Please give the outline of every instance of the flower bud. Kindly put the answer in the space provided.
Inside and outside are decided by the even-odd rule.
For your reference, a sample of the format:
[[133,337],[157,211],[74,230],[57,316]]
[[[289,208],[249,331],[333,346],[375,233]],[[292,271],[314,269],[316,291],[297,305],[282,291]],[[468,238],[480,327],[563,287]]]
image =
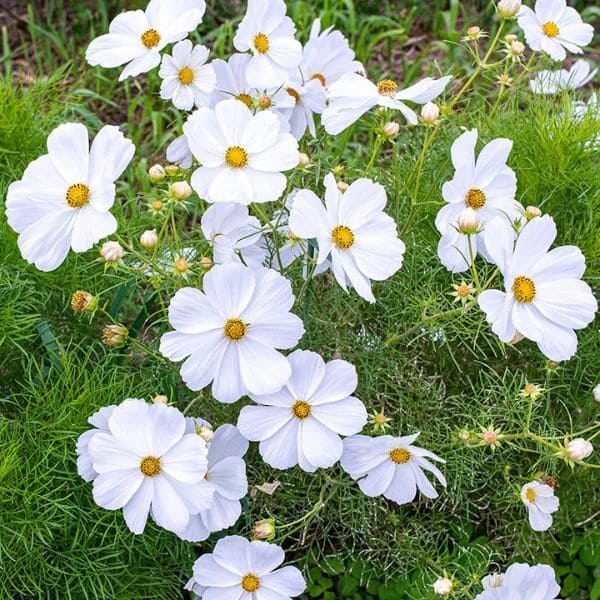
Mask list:
[[299,161],[298,166],[303,167],[305,167],[310,164],[310,159],[308,155],[304,153],[300,153],[299,156]]
[[272,540],[275,535],[275,521],[272,519],[266,519],[256,522],[252,529],[252,536],[254,540]]
[[155,404],[167,404],[168,402],[168,397],[165,395],[157,395],[153,398],[152,402]]
[[189,262],[185,259],[185,258],[181,257],[174,262],[174,267],[175,271],[179,274],[184,274],[189,270],[190,266]]
[[158,211],[162,210],[163,206],[162,200],[161,202],[159,199],[152,201],[151,206],[154,211]]
[[489,429],[484,432],[482,436],[483,442],[487,445],[493,446],[494,445],[498,442],[498,437],[499,439],[498,433],[492,429]]
[[168,175],[172,176],[177,174],[179,170],[178,166],[174,164],[169,164],[164,167],[165,170]]
[[467,35],[470,39],[475,40],[479,39],[481,36],[481,31],[480,27],[476,26],[472,26],[467,29]]
[[345,182],[341,181],[337,183],[337,187],[340,192],[345,193],[349,188],[350,186]]
[[98,298],[94,296],[88,292],[80,290],[78,290],[72,295],[71,302],[71,306],[75,311],[80,312],[85,311],[89,312],[93,312],[97,308],[98,304]]
[[593,396],[595,400],[595,401],[600,402],[600,383],[593,388]]
[[508,19],[514,17],[518,14],[521,9],[521,0],[500,0],[497,6],[498,10],[498,14],[503,18]]
[[458,228],[461,233],[469,235],[477,233],[479,229],[480,225],[480,221],[476,211],[468,206],[459,216],[457,222]]
[[438,595],[443,596],[449,595],[452,591],[453,585],[452,581],[449,578],[445,577],[444,578],[440,578],[435,581],[433,585],[434,592]]
[[140,238],[140,245],[144,248],[149,249],[153,248],[157,245],[158,241],[158,237],[157,233],[155,229],[151,229],[144,231]]
[[517,40],[516,41],[512,41],[510,44],[510,53],[514,56],[518,56],[522,55],[525,51],[525,45],[521,42]]
[[202,256],[199,260],[199,264],[200,266],[203,270],[207,271],[211,269],[213,265],[213,261],[210,257],[206,256]]
[[592,454],[593,450],[593,445],[588,441],[582,438],[575,438],[568,443],[566,447],[566,451],[569,458],[573,460],[581,461],[588,457]]
[[504,41],[508,44],[510,44],[518,39],[518,36],[514,34],[508,34],[504,36]]
[[534,206],[527,206],[525,210],[524,216],[529,220],[530,220],[536,217],[540,217],[542,215],[542,211],[538,207]]
[[254,101],[256,108],[262,110],[266,110],[272,107],[272,99],[269,95],[265,93],[261,93],[256,97]]
[[154,164],[148,171],[148,175],[149,179],[153,182],[158,182],[163,180],[166,176],[166,172],[164,168],[158,164]]
[[390,138],[396,137],[400,131],[400,127],[399,123],[395,122],[387,122],[383,127],[383,131],[386,136]]
[[560,365],[560,361],[556,361],[550,360],[547,363],[547,368],[550,370],[557,370]]
[[461,429],[460,431],[459,429],[458,435],[459,439],[466,442],[467,440],[468,442],[471,437],[471,435],[469,431],[465,429]]
[[185,181],[179,181],[170,185],[169,190],[171,196],[177,200],[185,200],[192,195],[193,191],[190,185]]
[[123,258],[125,253],[122,247],[118,242],[114,241],[108,241],[103,244],[100,250],[100,255],[105,261],[113,263],[118,261]]
[[121,325],[108,325],[103,329],[102,336],[102,341],[108,346],[113,347],[117,347],[123,345],[127,340],[129,334],[128,329]]
[[196,432],[206,443],[210,443],[214,438],[214,432],[211,426],[203,425],[197,428]]
[[421,108],[421,119],[424,123],[429,124],[435,123],[439,117],[440,113],[440,109],[438,105],[432,102],[428,102]]

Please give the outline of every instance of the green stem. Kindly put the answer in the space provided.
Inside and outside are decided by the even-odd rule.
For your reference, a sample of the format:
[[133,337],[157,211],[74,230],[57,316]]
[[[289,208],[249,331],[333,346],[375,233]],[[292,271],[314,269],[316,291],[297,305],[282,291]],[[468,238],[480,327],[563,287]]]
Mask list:
[[478,274],[475,262],[475,258],[472,247],[472,236],[468,233],[468,244],[469,254],[471,262],[471,269],[478,294],[480,294],[482,290],[478,275]]
[[381,149],[383,142],[383,138],[378,135],[375,142],[373,152],[370,160],[362,176],[367,176],[373,167]]

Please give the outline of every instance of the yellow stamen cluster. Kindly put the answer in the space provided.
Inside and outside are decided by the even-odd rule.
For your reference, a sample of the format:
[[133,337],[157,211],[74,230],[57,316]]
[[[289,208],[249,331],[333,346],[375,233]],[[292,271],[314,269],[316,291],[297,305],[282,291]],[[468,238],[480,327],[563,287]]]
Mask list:
[[254,38],[254,46],[258,53],[262,54],[266,54],[269,50],[270,46],[268,37],[263,33],[258,33]]
[[406,463],[410,460],[411,456],[410,452],[404,448],[398,447],[391,450],[389,454],[390,458],[394,463],[398,464],[402,464]]
[[258,577],[252,573],[247,573],[249,574],[244,575],[242,579],[241,584],[243,590],[249,593],[256,592],[260,587],[260,581]]
[[380,95],[387,96],[394,96],[398,90],[398,86],[396,82],[390,79],[386,79],[381,81],[377,84],[377,88]]
[[532,488],[528,488],[525,493],[525,495],[526,499],[530,502],[534,502],[536,498],[536,493],[534,489]]
[[535,283],[529,277],[523,276],[517,276],[514,280],[512,287],[512,291],[515,299],[519,302],[527,303],[531,303],[535,297],[536,293]]
[[485,205],[486,201],[486,196],[484,192],[480,189],[476,188],[471,188],[467,193],[465,198],[465,202],[468,207],[477,210],[481,208]]
[[326,87],[327,82],[325,77],[323,74],[319,73],[316,73],[312,75],[311,80],[315,80],[315,79],[320,81],[323,87]]
[[193,82],[194,78],[194,71],[188,66],[186,66],[180,70],[178,77],[180,82],[184,85],[188,86]]
[[291,96],[293,97],[297,105],[300,101],[300,96],[298,92],[295,89],[291,88],[286,88],[286,92]]
[[312,409],[309,403],[303,400],[297,400],[292,407],[292,412],[295,417],[302,420],[307,418],[311,415]]
[[159,33],[154,29],[150,29],[145,32],[141,35],[141,40],[144,46],[149,49],[156,47],[160,42],[161,38]]
[[228,148],[225,155],[225,161],[230,167],[235,168],[242,168],[248,165],[248,155],[247,151],[243,148],[239,146],[234,146]]
[[549,21],[545,23],[544,23],[542,28],[545,35],[551,38],[553,38],[559,35],[560,31],[558,26],[557,26],[555,22]]
[[78,183],[70,186],[67,190],[66,197],[66,201],[69,206],[73,208],[79,208],[83,206],[89,202],[90,193],[90,189],[87,185],[82,183]]
[[249,94],[245,93],[241,93],[236,96],[236,99],[244,103],[248,108],[252,108],[252,98]]
[[238,318],[229,318],[225,324],[224,329],[224,334],[229,340],[234,341],[238,341],[242,339],[246,334],[248,325]]
[[142,459],[140,463],[140,469],[143,474],[147,477],[153,477],[157,475],[161,472],[161,466],[159,458],[152,456],[147,456]]
[[343,250],[347,250],[354,244],[355,238],[354,234],[350,228],[346,226],[342,225],[338,225],[332,230],[331,234],[333,242],[337,247]]

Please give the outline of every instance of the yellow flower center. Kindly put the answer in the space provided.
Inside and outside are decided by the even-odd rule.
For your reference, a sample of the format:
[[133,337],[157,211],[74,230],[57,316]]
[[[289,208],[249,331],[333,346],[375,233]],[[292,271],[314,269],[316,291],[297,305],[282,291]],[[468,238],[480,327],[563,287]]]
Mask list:
[[293,97],[297,105],[300,101],[300,96],[298,92],[295,89],[291,88],[286,88],[286,92],[291,96]]
[[184,258],[180,258],[175,261],[174,265],[175,269],[178,273],[185,273],[189,268],[189,263]]
[[297,400],[292,407],[292,412],[295,417],[299,419],[305,419],[311,415],[312,409],[310,405],[306,401],[302,400]]
[[377,88],[380,95],[387,96],[394,96],[398,90],[398,86],[396,82],[390,79],[386,79],[381,81],[377,84]]
[[376,413],[374,417],[374,420],[377,425],[382,425],[386,424],[387,420],[388,420],[386,416],[382,413]]
[[80,183],[69,186],[66,195],[66,200],[68,205],[73,208],[78,208],[83,206],[89,202],[90,190],[86,184]]
[[140,463],[140,469],[143,474],[147,477],[153,477],[157,475],[161,472],[161,466],[159,458],[152,456],[147,456],[142,459]]
[[515,299],[519,302],[527,303],[531,303],[535,297],[536,293],[535,284],[529,277],[523,276],[517,276],[514,280],[512,287],[512,291]]
[[252,573],[247,573],[249,574],[244,575],[241,582],[241,585],[244,591],[251,593],[257,591],[260,587],[260,581],[258,577]]
[[269,50],[270,45],[269,44],[269,40],[267,36],[263,33],[258,33],[254,38],[254,46],[257,51],[261,54],[266,54]]
[[525,495],[526,499],[530,502],[534,502],[536,498],[536,493],[534,489],[532,488],[528,488],[525,493]]
[[241,168],[245,167],[248,163],[248,154],[246,150],[239,146],[234,146],[228,148],[225,155],[225,161],[230,167],[235,168]]
[[242,102],[249,108],[251,108],[252,104],[252,99],[250,95],[246,93],[241,93],[236,96],[236,99]]
[[560,31],[558,26],[554,22],[550,21],[543,24],[543,31],[545,35],[551,38],[553,38],[559,35]]
[[224,334],[229,340],[234,341],[238,341],[242,339],[246,334],[248,325],[238,318],[229,318],[224,327]]
[[315,80],[316,79],[320,81],[323,87],[326,87],[327,82],[325,77],[323,74],[319,73],[316,73],[312,75],[311,80]]
[[159,200],[154,200],[152,203],[152,208],[155,210],[161,210],[163,206],[163,203]]
[[258,105],[261,109],[265,110],[271,108],[272,104],[272,98],[265,94],[258,97]]
[[457,295],[462,298],[467,298],[470,294],[470,290],[469,286],[465,283],[461,283],[456,290]]
[[467,193],[465,198],[465,202],[467,206],[475,210],[482,208],[486,202],[486,198],[485,193],[481,190],[477,188],[471,188]]
[[179,71],[179,75],[178,77],[180,81],[183,85],[189,85],[193,82],[194,78],[194,72],[188,65]]
[[343,250],[349,249],[354,243],[355,239],[354,234],[350,228],[346,226],[342,225],[338,225],[333,229],[331,234],[333,242],[337,247]]
[[159,33],[154,29],[150,29],[145,32],[141,35],[141,40],[144,46],[149,49],[156,47],[159,43],[161,38]]
[[390,458],[394,463],[398,464],[402,464],[406,463],[410,460],[411,456],[410,452],[404,448],[398,447],[391,450],[389,454]]

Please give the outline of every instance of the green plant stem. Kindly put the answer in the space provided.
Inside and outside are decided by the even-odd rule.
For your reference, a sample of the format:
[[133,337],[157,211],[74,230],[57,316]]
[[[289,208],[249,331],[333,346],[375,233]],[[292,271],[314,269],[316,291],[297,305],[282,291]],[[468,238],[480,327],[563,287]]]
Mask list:
[[372,155],[370,160],[364,172],[363,171],[363,176],[367,176],[370,172],[374,165],[383,144],[383,140],[382,136],[378,135],[375,142]]
[[468,234],[468,245],[469,253],[471,264],[471,270],[478,294],[481,294],[482,290],[475,262],[475,256],[473,252],[472,245],[472,235]]

